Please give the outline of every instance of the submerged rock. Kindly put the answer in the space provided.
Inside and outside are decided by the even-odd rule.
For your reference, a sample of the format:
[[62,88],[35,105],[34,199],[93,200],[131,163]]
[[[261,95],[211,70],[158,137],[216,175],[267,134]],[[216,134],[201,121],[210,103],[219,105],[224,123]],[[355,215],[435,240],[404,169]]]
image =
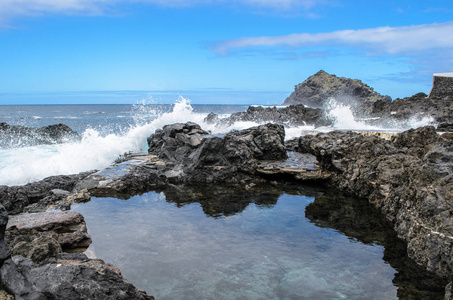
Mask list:
[[0,148],[12,148],[28,146],[32,146],[46,144],[54,144],[72,141],[80,140],[81,136],[76,132],[72,130],[69,126],[62,124],[51,125],[40,128],[34,128],[22,126],[12,126],[2,122],[0,125]]

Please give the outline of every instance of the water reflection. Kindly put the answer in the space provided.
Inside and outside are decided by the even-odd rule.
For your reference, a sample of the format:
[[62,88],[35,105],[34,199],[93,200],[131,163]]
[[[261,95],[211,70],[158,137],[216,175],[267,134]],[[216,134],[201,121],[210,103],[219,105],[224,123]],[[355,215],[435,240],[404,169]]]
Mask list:
[[383,260],[391,265],[397,272],[393,280],[394,285],[398,287],[398,294],[399,299],[442,299],[446,282],[433,275],[425,271],[406,255],[406,250],[407,246],[405,242],[398,238],[391,225],[375,208],[365,202],[358,199],[338,196],[336,197],[321,195],[306,207],[306,217],[319,227],[332,228],[344,234],[353,240],[364,244],[379,245],[384,246]]
[[442,299],[444,283],[430,276],[417,267],[405,254],[405,244],[396,238],[388,223],[364,201],[342,197],[321,188],[285,185],[275,186],[256,186],[245,189],[237,186],[211,187],[174,187],[159,193],[152,192],[123,201],[113,198],[95,198],[90,203],[78,204],[73,208],[84,215],[94,242],[90,249],[99,257],[119,267],[126,278],[137,286],[160,299]]

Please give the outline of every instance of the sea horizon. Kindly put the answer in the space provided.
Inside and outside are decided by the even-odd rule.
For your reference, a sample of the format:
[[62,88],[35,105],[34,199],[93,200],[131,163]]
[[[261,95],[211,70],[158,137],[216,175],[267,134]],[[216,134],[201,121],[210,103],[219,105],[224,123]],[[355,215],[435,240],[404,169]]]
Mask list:
[[12,93],[0,93],[0,105],[4,106],[19,105],[122,105],[145,104],[174,104],[180,96],[188,100],[191,104],[198,105],[281,105],[292,91],[275,91],[253,90],[243,90],[201,89],[199,90],[183,90],[149,91],[134,90],[126,91],[121,90],[101,91],[78,91],[56,92],[34,92]]

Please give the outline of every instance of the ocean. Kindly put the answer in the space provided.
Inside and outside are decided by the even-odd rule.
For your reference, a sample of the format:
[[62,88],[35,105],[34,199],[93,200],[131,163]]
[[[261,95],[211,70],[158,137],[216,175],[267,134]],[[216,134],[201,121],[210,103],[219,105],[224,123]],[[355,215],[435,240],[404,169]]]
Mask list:
[[[213,112],[224,118],[232,113],[246,110],[249,105],[192,105],[188,99],[180,97],[172,104],[149,104],[143,101],[130,105],[6,105],[0,106],[0,122],[5,122],[11,125],[19,125],[33,127],[39,127],[61,123],[65,124],[82,135],[82,141],[59,144],[0,149],[0,185],[20,185],[40,180],[53,175],[64,175],[105,168],[112,164],[119,156],[129,152],[147,152],[147,147],[146,139],[156,130],[168,124],[191,121],[200,124],[204,130],[208,130],[215,134],[223,134],[233,130],[239,130],[255,126],[260,124],[253,122],[237,122],[227,127],[220,127],[213,124],[207,124],[204,120],[209,113]],[[404,123],[381,126],[371,126],[362,121],[355,119],[349,107],[334,103],[329,111],[329,117],[335,121],[332,127],[316,128],[309,126],[290,127],[286,128],[286,139],[294,138],[308,132],[319,131],[325,132],[336,129],[373,130],[399,131],[413,127],[417,127],[430,122],[429,118],[422,120],[408,120]]]

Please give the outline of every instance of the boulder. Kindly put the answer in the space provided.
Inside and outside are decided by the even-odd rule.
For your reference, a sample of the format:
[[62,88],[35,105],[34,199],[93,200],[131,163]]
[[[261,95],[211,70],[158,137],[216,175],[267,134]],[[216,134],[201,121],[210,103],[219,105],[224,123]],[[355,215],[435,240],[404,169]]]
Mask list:
[[81,248],[86,249],[91,243],[91,238],[87,232],[87,228],[83,216],[76,212],[48,212],[44,213],[27,213],[11,216],[7,226],[5,239],[12,248],[13,255],[21,255],[32,259],[35,263],[42,264],[56,259],[57,255],[61,252]]

